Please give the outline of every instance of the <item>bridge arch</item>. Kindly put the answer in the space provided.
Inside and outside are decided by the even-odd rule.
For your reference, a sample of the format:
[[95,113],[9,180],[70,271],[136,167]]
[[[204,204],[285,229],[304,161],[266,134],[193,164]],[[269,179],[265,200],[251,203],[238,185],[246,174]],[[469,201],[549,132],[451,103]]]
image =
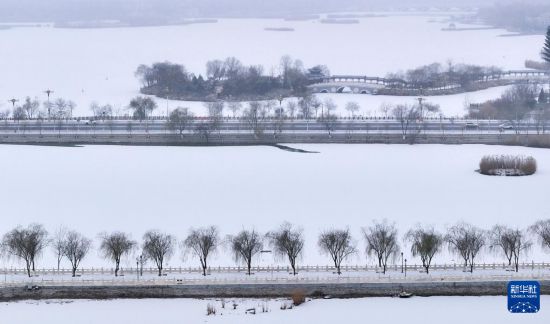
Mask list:
[[342,86],[344,87],[340,87],[335,91],[338,93],[351,93],[352,91],[352,89],[351,88],[347,86]]

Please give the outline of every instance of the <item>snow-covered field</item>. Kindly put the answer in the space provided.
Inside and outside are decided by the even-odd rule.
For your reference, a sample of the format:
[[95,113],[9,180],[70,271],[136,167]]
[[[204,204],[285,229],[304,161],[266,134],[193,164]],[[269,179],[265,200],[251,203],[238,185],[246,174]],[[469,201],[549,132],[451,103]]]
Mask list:
[[[290,300],[281,299],[273,300],[226,300],[224,309],[221,300],[163,299],[96,301],[84,300],[68,301],[29,301],[0,304],[0,312],[4,323],[31,323],[60,324],[77,323],[81,324],[110,323],[127,323],[140,324],[161,323],[165,324],[196,323],[229,323],[233,324],[250,323],[259,324],[300,323],[331,324],[340,322],[348,324],[373,323],[434,323],[461,324],[466,322],[481,323],[548,323],[549,319],[550,296],[541,296],[541,311],[536,314],[509,314],[506,307],[506,296],[497,297],[414,297],[410,299],[384,298],[313,300],[292,309],[281,310],[282,304],[290,305]],[[215,307],[216,315],[206,316],[206,310],[208,303]],[[246,309],[256,308],[256,315],[245,314]],[[239,305],[233,310],[233,303]],[[268,311],[262,314],[262,308]]]
[[[158,229],[172,233],[182,239],[191,226],[218,225],[222,234],[232,234],[244,228],[253,228],[265,232],[276,228],[285,220],[304,228],[306,240],[305,254],[300,264],[329,265],[329,258],[319,254],[316,244],[318,232],[331,227],[345,228],[349,226],[362,252],[364,246],[360,228],[385,218],[397,223],[401,235],[417,223],[431,224],[441,231],[461,219],[486,228],[498,223],[525,228],[536,220],[550,217],[547,189],[550,178],[550,150],[518,147],[471,145],[454,146],[432,145],[297,145],[303,149],[321,152],[317,154],[292,153],[269,147],[139,147],[91,146],[74,148],[19,146],[1,146],[0,151],[3,184],[0,188],[0,205],[2,209],[1,234],[19,224],[41,222],[52,232],[61,224],[80,231],[93,238],[103,231],[122,230],[133,234],[134,239],[140,240],[145,230]],[[535,156],[540,170],[534,175],[527,177],[487,177],[474,172],[484,154],[522,154]],[[213,266],[235,265],[227,251],[222,250],[209,262]],[[197,261],[189,258],[183,261],[179,252],[167,266],[198,266]],[[83,263],[83,267],[107,266],[94,251]],[[549,261],[550,257],[537,247],[525,261]],[[51,268],[56,264],[49,250],[37,266]],[[348,261],[351,265],[367,263],[363,252]],[[264,255],[262,265],[287,264]],[[443,254],[433,259],[437,263],[450,262],[454,257]],[[410,264],[420,262],[410,256],[409,249],[405,244],[403,250]],[[479,257],[478,262],[490,262],[496,258],[488,253]],[[136,266],[133,258],[124,262],[124,267]]]
[[[78,105],[75,115],[90,115],[89,106],[92,101],[111,104],[122,114],[130,98],[138,94],[139,83],[133,75],[138,65],[167,60],[185,64],[190,72],[204,73],[206,61],[234,56],[249,64],[262,64],[268,72],[277,65],[281,56],[287,54],[303,60],[306,66],[326,63],[334,74],[357,74],[379,76],[433,62],[447,62],[495,65],[505,69],[521,69],[525,59],[538,59],[543,40],[542,36],[499,37],[505,30],[486,30],[455,32],[440,31],[447,23],[433,22],[434,17],[422,16],[390,16],[374,18],[362,18],[360,24],[322,24],[317,21],[290,22],[270,19],[222,19],[218,23],[182,26],[103,29],[57,29],[49,27],[34,27],[16,28],[0,31],[0,67],[2,74],[0,81],[0,109],[8,109],[7,99],[29,96],[46,100],[45,89],[55,90],[54,96],[74,100]],[[475,93],[451,96],[444,98],[433,98],[433,102],[441,104],[444,113],[450,115],[462,114],[464,101],[474,102],[499,96],[501,90],[495,89]],[[351,100],[363,103],[361,114],[375,114],[381,101],[408,102],[414,98],[381,98],[364,95],[345,96],[331,95],[340,103],[340,113],[345,115],[344,103]],[[201,104],[169,102],[169,110],[181,105],[189,105],[199,114],[205,114]],[[279,32],[265,31],[264,27],[293,27],[295,32]],[[160,99],[157,114],[165,114],[166,102]]]

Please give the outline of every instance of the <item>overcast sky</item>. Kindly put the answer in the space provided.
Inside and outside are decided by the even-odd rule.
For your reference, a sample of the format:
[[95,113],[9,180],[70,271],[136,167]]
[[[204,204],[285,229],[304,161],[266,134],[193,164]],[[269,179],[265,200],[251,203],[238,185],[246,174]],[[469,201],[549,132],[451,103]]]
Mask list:
[[[361,0],[0,0],[0,18],[1,22],[18,21],[58,21],[108,19],[141,19],[145,18],[158,19],[165,17],[191,17],[280,16],[293,14],[316,13],[329,11],[394,9],[415,6],[487,6],[496,2],[503,3],[510,0]],[[521,0],[522,3],[544,2],[549,0]]]

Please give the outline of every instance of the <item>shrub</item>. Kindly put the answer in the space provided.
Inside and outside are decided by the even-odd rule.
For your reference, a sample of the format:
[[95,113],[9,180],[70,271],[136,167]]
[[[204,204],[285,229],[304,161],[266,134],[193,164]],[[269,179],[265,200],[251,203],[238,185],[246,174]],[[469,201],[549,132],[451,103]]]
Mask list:
[[481,160],[479,166],[479,173],[486,175],[495,175],[516,176],[531,175],[535,173],[537,169],[537,161],[531,156],[525,157],[527,156],[495,155],[492,156],[484,156]]
[[305,295],[304,291],[300,290],[294,290],[291,296],[292,301],[294,306],[299,306],[299,305],[304,303],[305,301]]
[[207,303],[207,313],[208,317],[210,315],[215,315],[216,313],[216,309],[213,305],[209,303],[208,305]]

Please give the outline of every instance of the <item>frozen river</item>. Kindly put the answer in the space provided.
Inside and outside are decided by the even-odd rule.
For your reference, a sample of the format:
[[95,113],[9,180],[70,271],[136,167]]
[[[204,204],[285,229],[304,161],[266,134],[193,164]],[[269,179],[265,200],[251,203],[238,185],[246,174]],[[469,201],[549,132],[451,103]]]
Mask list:
[[[550,179],[550,150],[518,147],[471,145],[298,145],[295,147],[321,152],[317,154],[292,153],[271,147],[140,147],[94,146],[70,148],[56,147],[0,146],[0,159],[3,172],[0,199],[2,210],[1,234],[21,223],[41,222],[52,232],[62,223],[95,239],[101,231],[123,230],[132,234],[138,241],[145,231],[156,228],[173,234],[182,240],[192,226],[218,225],[222,234],[233,234],[244,228],[254,228],[263,233],[276,228],[285,220],[304,228],[306,240],[305,252],[301,264],[329,264],[329,257],[319,254],[316,242],[319,232],[332,227],[344,228],[349,226],[361,252],[349,260],[350,265],[374,261],[365,259],[361,228],[384,218],[397,223],[400,237],[417,223],[434,225],[440,232],[461,219],[487,229],[497,222],[522,228],[550,215],[546,189]],[[519,154],[532,155],[537,159],[539,168],[535,175],[527,177],[487,177],[474,172],[484,154]],[[210,260],[210,265],[235,265],[226,250],[222,250]],[[169,266],[198,266],[196,260],[182,257],[179,252],[169,262]],[[524,261],[549,261],[549,256],[536,247]],[[102,266],[102,261],[94,250],[83,262],[82,267]],[[56,262],[49,250],[37,266],[52,268]],[[477,262],[490,262],[497,257],[486,251]],[[450,262],[453,258],[443,254],[433,260],[437,263]],[[264,264],[287,264],[282,260],[265,257]],[[408,245],[402,245],[410,264],[420,262],[410,256]],[[131,260],[123,261],[123,267],[135,265]]]
[[[420,16],[388,16],[361,19],[359,24],[322,24],[318,21],[287,21],[272,19],[222,19],[218,23],[181,26],[103,29],[62,29],[47,27],[29,27],[0,30],[0,67],[2,74],[0,81],[0,109],[8,109],[7,99],[29,96],[46,100],[45,89],[55,90],[54,96],[73,100],[78,104],[75,115],[90,115],[89,106],[92,101],[112,104],[118,114],[123,114],[130,98],[138,94],[139,84],[133,74],[138,65],[167,60],[185,65],[190,72],[204,73],[206,61],[234,55],[246,64],[261,64],[267,72],[274,69],[282,56],[287,54],[303,60],[306,66],[326,63],[334,74],[357,74],[378,76],[435,62],[446,63],[449,59],[454,62],[498,66],[505,69],[522,69],[526,59],[538,59],[543,40],[542,36],[498,37],[507,32],[501,29],[454,32],[440,31],[447,26],[446,17]],[[463,114],[464,102],[477,102],[496,97],[503,91],[488,90],[482,92],[432,99],[441,105],[444,113],[450,115]],[[382,98],[356,95],[344,97],[333,96],[340,105],[340,114],[345,115],[343,107],[347,101],[357,101],[362,104],[360,115],[376,114],[381,102],[412,102],[413,98]],[[189,106],[199,114],[206,113],[201,104],[192,103],[168,102],[168,110],[180,105]],[[295,32],[282,32],[264,31],[266,27],[293,27]],[[165,114],[167,104],[162,99],[157,114]]]
[[[415,297],[410,299],[384,298],[313,300],[293,309],[281,310],[281,305],[290,304],[290,300],[226,300],[226,307],[221,309],[221,300],[198,300],[188,299],[156,300],[70,301],[62,304],[57,301],[32,301],[0,304],[0,312],[3,322],[8,323],[78,324],[116,323],[148,324],[152,323],[175,324],[188,323],[275,324],[284,323],[293,324],[304,323],[331,324],[340,322],[350,324],[375,323],[431,323],[462,324],[466,322],[479,323],[497,323],[501,324],[514,323],[541,324],[550,322],[550,296],[541,296],[541,311],[536,314],[509,314],[506,307],[506,296],[494,297]],[[216,315],[206,316],[206,308],[209,303],[216,308]],[[256,308],[257,315],[245,314],[245,309]],[[231,309],[234,302],[238,305],[236,310]],[[261,313],[262,308],[267,309],[267,313]]]

